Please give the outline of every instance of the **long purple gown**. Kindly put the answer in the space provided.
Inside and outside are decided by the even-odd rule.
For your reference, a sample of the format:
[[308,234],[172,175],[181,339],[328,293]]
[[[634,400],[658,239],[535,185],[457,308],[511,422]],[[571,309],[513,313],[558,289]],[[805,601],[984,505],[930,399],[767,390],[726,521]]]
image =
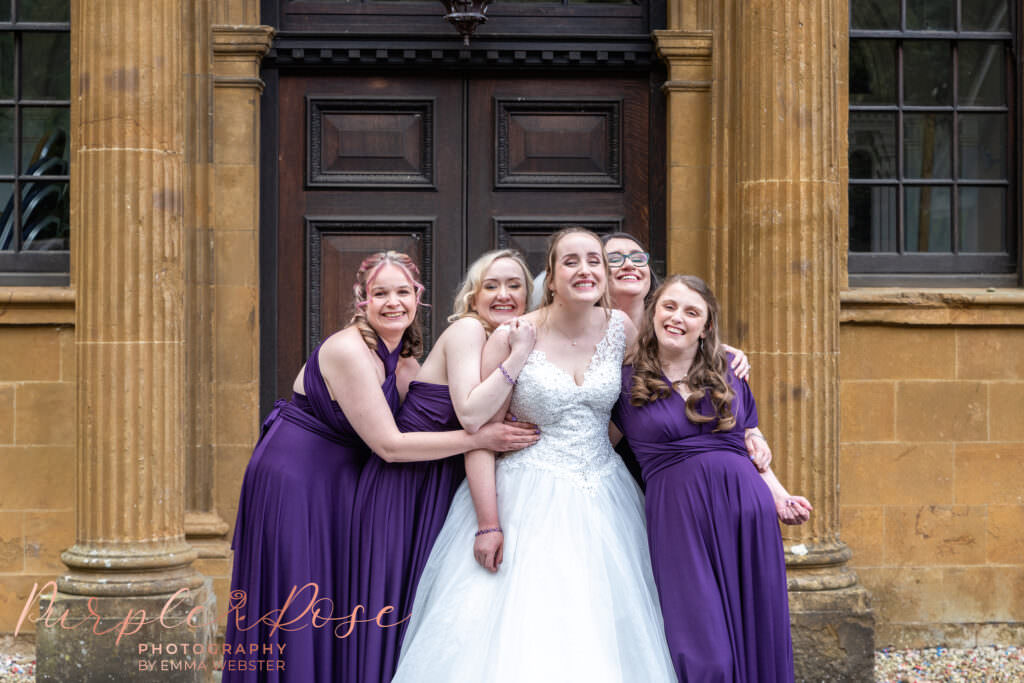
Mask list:
[[[254,682],[337,683],[340,645],[334,629],[348,627],[342,619],[352,612],[354,602],[347,590],[349,559],[339,548],[348,549],[354,499],[359,476],[371,453],[331,397],[320,371],[317,347],[308,359],[304,376],[305,395],[294,393],[290,402],[279,401],[264,423],[261,436],[244,475],[233,543],[232,596],[225,637],[224,683]],[[381,388],[394,414],[400,405],[395,375],[401,345],[391,353],[378,339],[377,352],[385,365],[385,380]],[[297,593],[282,615],[289,597],[293,590]],[[319,618],[314,624],[313,609],[318,610]]]
[[[388,683],[393,675],[411,610],[416,586],[433,544],[444,523],[452,499],[465,474],[462,455],[419,463],[388,463],[373,455],[363,470],[356,495],[351,554],[356,564],[349,595],[366,607],[367,618],[375,618],[382,608],[390,606],[395,610],[381,617],[380,624],[396,624],[385,629],[372,622],[360,625],[344,645],[346,654],[344,668],[349,673],[340,680],[364,683]],[[461,429],[446,385],[413,381],[396,419],[400,431],[448,431]]]
[[[633,368],[625,366],[622,375],[622,392],[612,416],[636,454],[646,483],[646,513],[650,553],[663,614],[668,645],[679,682],[767,683],[794,680],[783,545],[772,494],[749,459],[743,437],[745,428],[757,426],[757,409],[748,385],[730,373],[728,379],[736,394],[731,407],[738,422],[731,431],[713,433],[716,422],[694,424],[685,417],[685,401],[678,393],[639,407],[629,405]],[[714,415],[709,397],[701,403],[701,414]]]

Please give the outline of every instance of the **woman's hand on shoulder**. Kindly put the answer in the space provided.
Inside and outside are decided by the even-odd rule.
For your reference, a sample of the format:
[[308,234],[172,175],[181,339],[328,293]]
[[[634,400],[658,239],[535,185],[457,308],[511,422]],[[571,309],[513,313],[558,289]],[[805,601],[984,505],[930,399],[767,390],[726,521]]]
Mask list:
[[751,368],[749,360],[746,354],[741,350],[726,344],[722,343],[722,348],[728,353],[734,354],[730,366],[737,378],[748,381]]
[[537,332],[536,327],[533,322],[523,317],[519,317],[509,322],[509,342],[512,354],[528,354],[533,348],[535,344],[537,336]]

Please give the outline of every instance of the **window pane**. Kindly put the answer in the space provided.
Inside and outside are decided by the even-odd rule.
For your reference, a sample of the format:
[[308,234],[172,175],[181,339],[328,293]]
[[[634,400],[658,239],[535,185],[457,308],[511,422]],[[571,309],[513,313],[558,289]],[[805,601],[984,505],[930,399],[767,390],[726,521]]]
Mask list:
[[896,114],[884,112],[851,112],[849,120],[849,178],[897,178],[897,155]]
[[[0,33],[0,99],[13,99],[14,95],[14,38],[13,33]],[[1,5],[4,0],[0,0]]]
[[[19,21],[36,22],[66,22],[70,20],[69,0],[19,0],[18,8],[19,16]],[[1,3],[7,0],[0,0]]]
[[904,117],[904,176],[910,178],[951,178],[952,114],[926,113],[906,113]]
[[70,61],[69,33],[39,33],[27,32],[22,34],[22,97],[28,99],[69,99]]
[[959,250],[963,252],[1006,252],[1004,238],[1006,231],[1006,189],[999,187],[960,187],[959,192],[959,212],[960,238]]
[[899,0],[851,0],[851,27],[855,29],[884,29],[899,30]]
[[14,111],[13,107],[0,107],[0,174],[5,175],[13,175],[15,172],[14,163],[15,159],[14,146]]
[[905,250],[916,252],[951,252],[951,191],[949,187],[905,187]]
[[1007,0],[962,0],[962,30],[991,31],[1009,31],[1009,13]]
[[64,175],[68,173],[67,137],[69,128],[69,109],[65,107],[24,107],[22,111],[22,173],[28,175]]
[[0,20],[5,22],[10,21],[11,17],[10,8],[10,0],[0,0]]
[[953,30],[955,26],[955,0],[907,0],[906,7],[907,14],[906,21],[908,30]]
[[898,213],[897,190],[896,186],[879,186],[851,185],[849,189],[849,250],[855,252],[898,252]]
[[904,96],[905,104],[927,106],[952,104],[952,49],[950,41],[905,41],[903,50],[904,58]]
[[850,104],[896,104],[897,78],[896,63],[896,45],[894,40],[851,40],[850,49]]
[[959,72],[958,95],[960,104],[971,106],[1002,106],[1006,104],[1005,49],[1002,43],[988,42],[963,41],[959,45]]
[[1007,160],[1006,129],[1007,119],[1005,114],[970,114],[964,113],[959,116],[960,177],[970,179],[994,179],[1001,180],[1007,178]]
[[68,199],[68,182],[33,182],[23,183],[22,192],[22,248],[26,250],[48,251],[57,250],[68,250],[69,240]]
[[13,217],[13,205],[12,201],[13,183],[5,182],[0,184],[0,215],[0,250],[13,250],[13,235],[12,231]]

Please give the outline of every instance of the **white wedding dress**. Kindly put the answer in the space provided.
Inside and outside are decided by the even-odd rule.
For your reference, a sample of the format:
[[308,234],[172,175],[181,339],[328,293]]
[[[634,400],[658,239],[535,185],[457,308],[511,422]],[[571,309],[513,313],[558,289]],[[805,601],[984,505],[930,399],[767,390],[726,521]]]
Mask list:
[[472,549],[477,520],[466,481],[459,488],[420,580],[394,683],[646,683],[675,682],[649,558],[641,493],[607,438],[610,411],[619,394],[625,338],[621,312],[613,311],[606,333],[596,349],[581,386],[538,351],[532,352],[513,392],[511,409],[519,418],[539,424],[542,436],[537,445],[497,459],[496,474],[499,513],[504,532],[504,560],[497,573],[490,573],[475,562]]

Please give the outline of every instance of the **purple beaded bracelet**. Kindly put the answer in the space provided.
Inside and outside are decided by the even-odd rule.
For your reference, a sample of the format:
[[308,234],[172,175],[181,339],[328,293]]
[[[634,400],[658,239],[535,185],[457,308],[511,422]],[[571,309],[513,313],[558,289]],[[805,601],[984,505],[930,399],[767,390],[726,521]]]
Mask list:
[[499,527],[491,528],[480,530],[475,533],[475,537],[478,537],[482,535],[490,533],[497,532],[503,533],[503,530]]
[[499,364],[499,369],[502,374],[507,382],[513,386],[517,383],[515,378],[514,380],[503,366],[503,364]]

